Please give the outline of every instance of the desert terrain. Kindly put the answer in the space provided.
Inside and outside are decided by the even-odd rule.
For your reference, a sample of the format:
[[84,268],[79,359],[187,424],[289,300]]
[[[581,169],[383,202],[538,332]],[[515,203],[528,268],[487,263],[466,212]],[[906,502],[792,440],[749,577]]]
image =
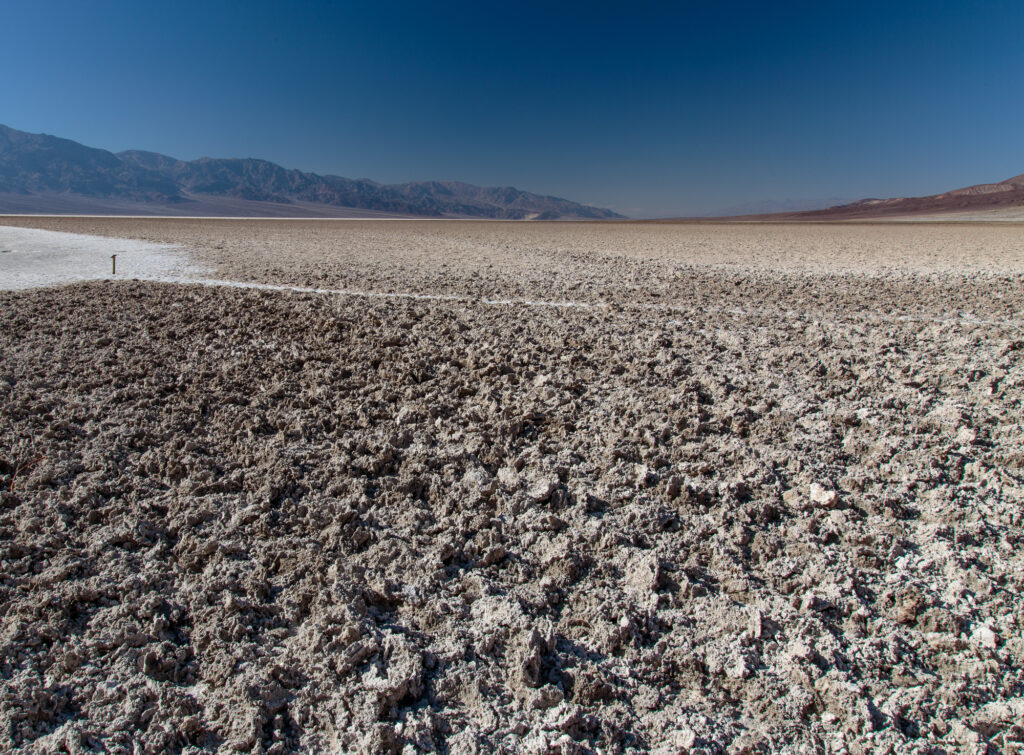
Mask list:
[[[508,753],[976,753],[1024,751],[1024,226],[1014,223],[693,224],[3,217],[0,227],[28,227],[108,238],[126,271],[146,241],[188,258],[188,268],[156,280],[123,273],[62,285],[0,291],[0,750],[9,752]],[[0,285],[13,257],[0,253]]]

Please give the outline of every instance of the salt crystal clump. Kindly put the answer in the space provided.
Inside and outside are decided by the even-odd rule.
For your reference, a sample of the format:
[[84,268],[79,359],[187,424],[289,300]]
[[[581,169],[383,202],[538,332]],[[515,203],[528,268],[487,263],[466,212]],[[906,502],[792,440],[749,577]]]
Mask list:
[[542,478],[534,481],[529,487],[527,493],[530,499],[536,503],[542,503],[548,500],[559,484],[554,478]]
[[990,649],[995,649],[997,645],[997,637],[993,629],[987,625],[981,623],[974,631],[971,636],[972,640],[977,644]]
[[838,493],[834,490],[828,489],[817,483],[811,483],[809,492],[811,503],[826,507],[830,507],[835,506],[838,502]]

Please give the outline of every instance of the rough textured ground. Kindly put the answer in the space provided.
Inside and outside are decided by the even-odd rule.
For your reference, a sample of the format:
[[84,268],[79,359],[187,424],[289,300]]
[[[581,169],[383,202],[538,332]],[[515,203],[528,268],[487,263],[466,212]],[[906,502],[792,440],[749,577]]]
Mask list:
[[[384,299],[132,282],[97,282],[0,296],[0,749],[30,752],[746,752],[1015,752],[1024,747],[1023,393],[1024,301],[1019,228],[979,226],[562,226],[442,223],[276,224],[35,219],[54,229],[183,242],[223,276],[274,283],[459,295],[461,300]],[[482,297],[579,302],[586,307],[480,303]]]

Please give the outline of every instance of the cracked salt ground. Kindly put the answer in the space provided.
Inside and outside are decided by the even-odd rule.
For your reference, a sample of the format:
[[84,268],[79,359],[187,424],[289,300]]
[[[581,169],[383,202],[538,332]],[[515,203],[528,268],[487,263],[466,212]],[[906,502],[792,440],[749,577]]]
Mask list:
[[[550,301],[526,298],[479,298],[466,296],[424,293],[325,288],[195,277],[191,274],[205,269],[192,263],[187,251],[179,246],[41,230],[0,227],[0,239],[19,248],[0,252],[16,253],[16,261],[0,268],[0,289],[12,290],[65,284],[90,280],[139,280],[192,285],[216,286],[341,296],[477,303],[486,305],[594,309],[609,306],[585,301]],[[1016,327],[1024,326],[1024,319],[988,320],[958,313],[954,316],[925,318],[906,315],[891,317],[869,314],[868,319],[878,322],[892,321],[949,323],[959,321]],[[746,309],[709,307],[707,312],[740,316],[752,315],[806,319],[800,312],[769,310],[751,312]],[[687,310],[669,305],[646,304],[643,309],[668,313],[679,313]],[[122,255],[120,274],[107,273],[111,254]],[[678,320],[668,320],[666,324],[675,324]]]
[[[335,296],[289,291],[105,281],[0,294],[0,749],[11,751],[501,752],[1012,751],[1024,744],[1024,599],[1020,332],[1002,322],[1021,310],[1021,277],[1003,257],[999,278],[964,275],[797,279],[783,272],[690,270],[671,292],[652,295],[666,269],[658,261],[501,258],[486,281],[452,269],[459,224],[426,257],[410,223],[396,236],[374,230],[384,260],[306,261],[325,240],[297,232],[291,251],[278,246],[279,272],[265,270],[256,234],[232,236],[214,223],[208,246],[190,252],[218,273],[273,285],[338,284],[467,297],[475,279],[488,298],[585,301],[591,308],[499,307],[461,300]],[[641,306],[671,297],[678,323],[665,323]],[[561,267],[546,283],[532,277],[538,264]],[[648,266],[648,291],[627,287]],[[237,249],[217,264],[214,243]],[[806,319],[775,317],[775,309],[806,313]]]

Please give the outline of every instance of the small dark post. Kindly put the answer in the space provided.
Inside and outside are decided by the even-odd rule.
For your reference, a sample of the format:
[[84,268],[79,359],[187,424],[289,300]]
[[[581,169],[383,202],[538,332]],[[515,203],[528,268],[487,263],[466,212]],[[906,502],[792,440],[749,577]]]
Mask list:
[[117,254],[113,254],[111,255],[112,263],[112,274],[116,276],[116,260]]

